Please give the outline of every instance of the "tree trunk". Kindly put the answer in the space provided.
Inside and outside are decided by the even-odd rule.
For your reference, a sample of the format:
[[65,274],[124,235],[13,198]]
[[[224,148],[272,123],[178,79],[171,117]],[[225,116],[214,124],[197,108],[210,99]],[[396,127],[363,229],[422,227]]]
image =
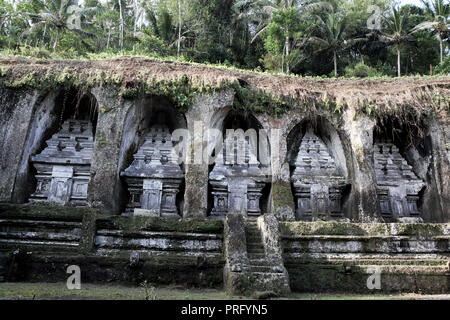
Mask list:
[[110,43],[111,31],[111,25],[108,29],[107,45],[107,51],[109,48]]
[[334,70],[334,74],[336,78],[337,76],[337,57],[336,50],[333,50],[333,54]]
[[398,77],[401,77],[401,73],[400,64],[401,64],[400,59],[400,47],[401,46],[397,45],[397,65],[398,73]]
[[45,48],[45,39],[47,27],[47,23],[45,23],[44,28],[43,34],[42,37],[42,42],[44,45]]
[[181,0],[178,0],[178,18],[179,22],[178,33],[177,50],[177,57],[178,59],[180,55],[181,41],[181,27],[182,23],[181,18]]
[[122,8],[121,0],[118,0],[119,6],[119,46],[121,51],[123,50],[123,46],[124,30],[124,24]]
[[53,51],[55,52],[58,45],[60,33],[60,29],[58,28],[57,27],[57,32],[53,47]]
[[[137,25],[138,11],[138,7],[137,0],[134,0],[134,11],[135,9],[134,16],[134,22],[133,35],[134,39],[136,37]],[[135,41],[133,41],[133,53],[135,50]]]
[[438,34],[440,45],[440,64],[444,63],[443,62],[443,43],[442,36],[439,32]]
[[290,69],[288,57],[290,52],[289,43],[289,36],[286,36],[285,44],[286,54],[286,74],[289,74],[290,73]]

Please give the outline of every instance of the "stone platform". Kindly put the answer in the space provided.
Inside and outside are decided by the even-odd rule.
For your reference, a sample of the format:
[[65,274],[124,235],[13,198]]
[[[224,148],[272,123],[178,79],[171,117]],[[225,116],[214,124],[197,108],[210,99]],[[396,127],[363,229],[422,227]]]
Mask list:
[[[41,281],[50,282],[65,281],[67,265],[79,265],[82,271],[82,281],[95,283],[104,282],[140,283],[145,279],[154,284],[176,284],[201,287],[225,287],[229,293],[250,295],[257,291],[283,295],[289,292],[315,292],[378,293],[399,292],[450,293],[450,224],[309,222],[278,222],[274,215],[266,214],[256,219],[230,213],[226,219],[179,219],[173,218],[108,216],[87,208],[71,208],[59,206],[19,205],[0,203],[0,279],[8,281]],[[380,273],[381,290],[367,289],[367,280],[377,267]]]

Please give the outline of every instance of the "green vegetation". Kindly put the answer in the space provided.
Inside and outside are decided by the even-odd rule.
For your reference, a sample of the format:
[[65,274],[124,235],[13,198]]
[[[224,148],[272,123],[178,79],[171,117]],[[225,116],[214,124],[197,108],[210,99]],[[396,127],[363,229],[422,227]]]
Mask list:
[[[249,299],[239,296],[230,296],[225,291],[213,289],[186,289],[177,287],[159,286],[146,293],[145,287],[114,285],[82,284],[81,290],[67,290],[65,283],[0,283],[0,299],[5,300],[52,300],[56,299],[75,300],[150,300],[154,298],[158,300],[213,300],[236,299]],[[397,294],[386,295],[376,294],[344,294],[292,293],[286,298],[300,300],[391,300],[389,299],[402,300],[435,299],[449,299],[448,295]]]
[[[221,65],[227,67],[267,72],[292,74],[306,76],[335,76],[340,75],[360,77],[406,75],[448,74],[448,68],[444,68],[448,47],[450,6],[446,0],[423,0],[423,6],[406,5],[396,8],[393,0],[312,0],[158,0],[154,1],[138,0],[30,0],[0,0],[0,51],[2,55],[13,55],[49,59],[95,59],[126,55],[141,56],[171,60]],[[144,86],[144,92],[161,89],[151,84],[140,84],[123,89],[123,97],[134,97],[139,91],[137,86]],[[175,100],[182,110],[191,102],[192,92],[183,90]],[[179,92],[180,86],[175,82],[161,88],[170,93]],[[354,72],[348,70],[358,66],[358,70]]]
[[326,222],[319,221],[315,222],[303,222],[298,221],[294,222],[281,222],[280,227],[282,235],[286,237],[293,237],[317,235],[350,236],[384,237],[401,236],[424,239],[429,239],[445,235],[445,225],[426,223],[428,224],[414,223],[405,224],[399,223],[388,224],[380,223],[356,223],[334,222],[330,221]]
[[223,291],[214,289],[185,289],[181,287],[175,287],[161,286],[155,287],[151,284],[147,283],[137,286],[86,284],[83,283],[80,290],[68,290],[65,283],[0,283],[0,299],[13,300],[28,300],[32,299],[41,300],[57,299],[72,300],[158,300],[205,300],[203,299],[216,300],[231,299],[231,297]]
[[155,231],[195,232],[196,233],[216,233],[221,234],[223,231],[223,223],[221,220],[205,219],[185,219],[152,217],[141,217],[137,216],[133,217],[115,216],[108,216],[106,217],[102,216],[97,219],[97,226],[101,228],[115,228],[128,231],[135,231],[143,229]]
[[345,68],[345,75],[349,77],[359,77],[357,78],[374,77],[381,76],[381,74],[374,68],[366,65],[362,62],[358,63],[352,67],[353,66],[349,66]]

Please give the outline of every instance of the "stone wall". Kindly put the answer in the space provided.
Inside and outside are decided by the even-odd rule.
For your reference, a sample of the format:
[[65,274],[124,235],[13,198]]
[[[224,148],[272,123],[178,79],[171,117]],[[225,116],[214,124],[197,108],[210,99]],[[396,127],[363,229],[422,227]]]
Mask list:
[[[20,92],[15,107],[3,104],[2,128],[5,132],[1,141],[4,146],[1,161],[1,181],[0,196],[3,201],[25,202],[32,191],[33,173],[29,166],[30,157],[41,150],[54,125],[51,119],[55,93],[39,94],[35,91]],[[126,115],[143,102],[124,100],[107,88],[94,88],[91,93],[96,97],[100,111],[98,117],[91,168],[91,179],[88,192],[90,206],[97,207],[105,214],[119,214],[123,212],[126,193],[124,184],[120,177],[120,171],[126,166],[134,137],[127,137],[138,129],[129,130]],[[341,118],[325,113],[318,113],[316,118],[329,140],[325,140],[339,165],[343,168],[351,188],[344,204],[345,217],[355,221],[380,221],[380,216],[373,163],[373,130],[375,122],[368,117],[345,112]],[[448,124],[434,120],[426,129],[424,138],[428,143],[427,157],[422,160],[414,157],[414,149],[405,149],[405,156],[421,179],[426,180],[426,187],[422,204],[424,222],[444,222],[449,220],[450,212],[448,204],[448,182],[444,178],[448,170],[449,159],[446,138]],[[277,120],[264,116],[257,116],[261,125],[278,144],[280,153],[271,153],[271,193],[269,210],[285,220],[294,219],[295,206],[290,184],[288,135],[295,130],[295,125],[306,126],[312,117],[299,110],[294,110]],[[182,216],[208,216],[208,165],[202,160],[207,154],[202,152],[201,145],[193,146],[190,140],[187,144],[186,155],[189,161],[184,165],[186,187],[184,191]],[[197,96],[193,106],[184,115],[187,121],[187,130],[192,134],[202,135],[199,141],[206,143],[208,128],[218,128],[233,104],[233,93],[229,90]],[[19,94],[4,87],[2,95]],[[24,111],[16,106],[24,106]],[[320,123],[326,123],[329,129]]]
[[[126,63],[119,63],[113,69],[110,61],[66,62],[0,61],[0,244],[0,276],[15,279],[55,281],[66,279],[65,268],[71,264],[81,265],[86,281],[119,281],[138,282],[143,279],[159,283],[179,283],[203,286],[224,286],[234,293],[268,290],[283,294],[290,291],[367,291],[365,280],[373,266],[380,266],[386,291],[404,290],[438,292],[448,291],[448,276],[450,204],[449,174],[450,154],[450,128],[448,119],[450,84],[448,77],[363,80],[325,80],[260,74],[181,64],[124,58]],[[34,206],[27,203],[36,186],[36,171],[30,164],[33,157],[45,148],[45,141],[58,131],[67,112],[76,115],[77,104],[67,107],[61,97],[69,91],[96,101],[95,132],[87,194],[87,207]],[[234,116],[244,119],[249,129],[263,129],[270,142],[270,153],[259,155],[257,160],[270,159],[264,170],[265,187],[252,194],[265,199],[260,202],[261,216],[255,221],[241,215],[218,220],[210,218],[212,191],[209,177],[213,167],[208,161],[213,153],[209,130],[224,131]],[[151,127],[157,123],[157,113],[164,113],[169,120],[165,124],[172,132],[184,128],[187,134],[181,156],[184,161],[180,166],[184,178],[176,198],[177,216],[169,218],[131,217],[123,216],[129,195],[125,181],[120,175],[131,163]],[[382,216],[377,176],[395,166],[375,168],[374,147],[379,139],[392,141],[399,150],[396,166],[411,170],[422,189],[416,194],[408,194],[409,199],[416,199],[420,215],[413,218],[424,223],[386,223],[413,220]],[[311,181],[293,173],[301,144],[308,131],[308,136],[320,139],[315,157],[300,158],[297,164],[307,170],[310,160],[321,173],[329,164],[340,187],[310,189]],[[311,217],[312,222],[299,222],[297,195],[318,191],[322,197],[332,193],[340,202],[339,216],[319,212]],[[295,191],[293,175],[301,183]],[[330,177],[325,174],[320,176],[323,183]],[[335,219],[341,222],[316,222]],[[220,192],[228,189],[220,184]]]
[[[289,273],[292,290],[302,292],[357,292],[361,293],[388,292],[446,293],[450,292],[450,224],[413,224],[343,223],[321,222],[306,223],[300,222],[282,222],[281,229],[284,263]],[[381,288],[372,290],[367,287],[368,278],[379,272]]]
[[[145,279],[154,284],[178,284],[188,286],[223,287],[233,294],[249,294],[261,292],[284,295],[291,290],[295,292],[337,292],[354,293],[399,292],[448,293],[450,289],[450,224],[400,223],[278,222],[273,215],[264,215],[255,221],[238,214],[230,214],[225,222],[215,219],[186,219],[182,220],[151,217],[124,217],[103,215],[93,209],[50,206],[0,204],[0,278],[9,281],[66,281],[68,265],[80,265],[83,282],[115,281],[138,284]],[[368,290],[367,282],[377,271],[380,275],[381,289]],[[260,238],[262,251],[256,250],[258,243],[256,237]]]
[[184,220],[140,217],[124,217],[100,215],[97,210],[56,206],[20,205],[0,204],[0,278],[9,281],[41,281],[54,282],[67,280],[66,268],[70,265],[79,265],[82,273],[82,281],[91,282],[116,281],[138,284],[146,279],[150,282],[191,286],[216,287],[222,284],[223,257],[222,248],[223,223],[219,220],[189,219]]

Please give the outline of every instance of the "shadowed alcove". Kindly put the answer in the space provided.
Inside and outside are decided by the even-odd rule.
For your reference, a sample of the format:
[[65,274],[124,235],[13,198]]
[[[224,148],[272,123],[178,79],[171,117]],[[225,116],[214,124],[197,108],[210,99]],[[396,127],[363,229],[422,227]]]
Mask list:
[[340,220],[352,217],[348,199],[351,191],[350,179],[345,150],[339,134],[330,121],[322,117],[318,116],[311,119],[306,119],[297,124],[289,133],[287,137],[287,157],[289,164],[293,195],[295,200],[296,220]]
[[[68,205],[86,205],[87,183],[89,177],[90,163],[93,139],[94,138],[98,115],[98,105],[94,95],[73,87],[55,92],[51,92],[39,102],[34,111],[24,150],[20,169],[15,188],[15,202],[24,202],[31,197],[31,201],[50,201]],[[74,167],[68,171],[75,171],[74,175],[76,176],[79,168],[80,177],[71,177],[66,187],[69,194],[73,191],[82,195],[72,195],[65,200],[49,196],[50,188],[58,189],[54,180],[51,186],[51,175],[56,176],[55,167],[62,168],[65,164]],[[80,160],[82,156],[85,160]]]
[[[166,164],[165,158],[171,155],[163,154],[158,155],[163,157],[161,161],[157,160],[155,150],[159,152],[168,152],[169,149],[175,153],[177,158],[184,159],[184,151],[182,147],[182,137],[177,141],[172,141],[172,133],[178,129],[187,129],[187,123],[185,117],[165,98],[156,96],[149,96],[136,102],[134,106],[130,108],[125,120],[119,158],[118,174],[117,203],[118,213],[132,214],[135,207],[139,209],[143,200],[142,189],[142,181],[138,181],[132,182],[140,185],[134,188],[130,185],[132,178],[126,178],[129,174],[124,172],[130,172],[132,166],[137,166],[143,168],[143,164],[147,165],[152,168]],[[174,170],[178,170],[178,176],[182,172],[183,178],[174,195],[176,192],[176,208],[170,212],[182,217],[184,189],[184,176],[185,166],[184,161],[179,161],[181,162],[171,166]],[[167,166],[160,169],[159,175],[164,175],[164,171],[168,171]],[[162,145],[166,146],[164,151],[158,150]],[[136,193],[130,194],[135,188]],[[136,196],[136,200],[130,198]],[[154,165],[149,163],[153,160]],[[140,173],[142,176],[146,173]],[[138,170],[137,167],[133,170]]]
[[382,215],[386,221],[395,221],[401,219],[418,218],[418,221],[431,222],[441,222],[445,221],[441,202],[438,191],[433,165],[433,153],[432,128],[425,124],[423,120],[417,118],[411,114],[402,119],[396,118],[389,118],[379,119],[374,129],[374,150],[375,172],[377,177],[378,193]]
[[270,146],[268,137],[261,124],[253,115],[236,111],[230,107],[219,110],[212,118],[210,128],[215,129],[217,134],[210,143],[209,153],[211,157],[209,165],[208,206],[209,217],[222,217],[230,211],[236,211],[244,213],[250,216],[256,216],[270,211],[270,194],[271,190],[270,175]]

